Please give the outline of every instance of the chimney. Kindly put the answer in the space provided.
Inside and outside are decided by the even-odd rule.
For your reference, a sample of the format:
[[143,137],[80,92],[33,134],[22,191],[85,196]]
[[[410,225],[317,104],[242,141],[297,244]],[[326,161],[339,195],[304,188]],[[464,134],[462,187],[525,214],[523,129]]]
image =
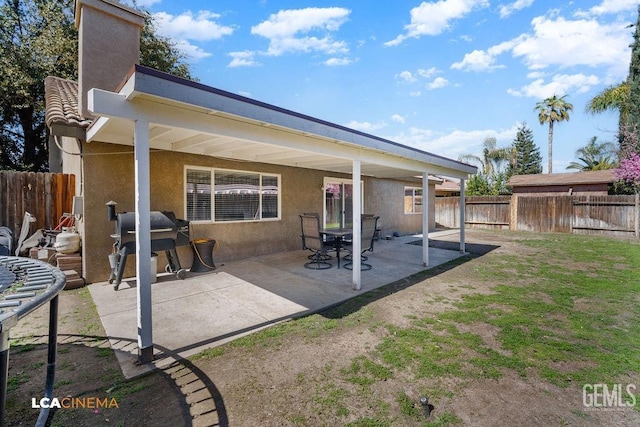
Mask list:
[[76,0],[75,15],[75,24],[79,34],[79,53],[78,72],[79,94],[78,106],[80,114],[87,118],[93,117],[87,108],[87,92],[94,87],[110,91],[116,90],[133,66],[139,63],[140,49],[140,33],[145,21],[144,14],[121,4],[116,0]]

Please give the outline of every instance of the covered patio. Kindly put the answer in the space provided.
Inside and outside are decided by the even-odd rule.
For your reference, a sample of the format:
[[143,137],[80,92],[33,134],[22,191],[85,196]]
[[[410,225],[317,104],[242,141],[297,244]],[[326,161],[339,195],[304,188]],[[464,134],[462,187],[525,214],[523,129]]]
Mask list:
[[[318,119],[136,65],[117,92],[93,88],[88,91],[88,108],[97,118],[88,129],[86,136],[88,144],[107,140],[112,144],[133,145],[135,174],[136,250],[136,276],[141,284],[137,288],[137,321],[139,361],[144,364],[153,361],[152,296],[150,282],[150,149],[186,153],[245,162],[260,162],[281,166],[319,170],[350,175],[353,183],[360,183],[365,176],[379,178],[396,178],[419,177],[422,181],[422,198],[429,201],[428,176],[433,173],[460,179],[461,193],[459,252],[465,252],[464,215],[464,184],[468,174],[476,172],[475,167]],[[352,271],[344,277],[355,291],[371,287],[370,278],[364,280],[359,257],[355,257]],[[422,214],[422,247],[417,262],[421,267],[433,266],[428,249],[428,214]],[[353,215],[353,253],[360,253],[361,215]],[[351,212],[363,212],[361,185],[353,185]],[[403,260],[399,267],[406,271],[404,258],[396,256],[395,260]],[[182,321],[198,321],[193,317]]]
[[[107,335],[120,363],[124,375],[129,378],[175,361],[283,321],[317,312],[343,302],[360,294],[351,289],[351,271],[341,268],[320,271],[303,268],[308,251],[297,250],[230,262],[209,273],[190,273],[186,280],[177,280],[173,274],[159,275],[157,283],[151,285],[154,335],[153,363],[137,364],[137,284],[135,278],[124,280],[119,291],[115,292],[109,283],[98,283],[88,286]],[[377,241],[373,252],[367,254],[374,269],[362,272],[363,279],[362,292],[368,292],[425,270],[422,260],[422,247],[418,244],[423,237],[418,235]],[[430,269],[462,256],[460,251],[439,249],[429,247]],[[431,233],[430,238],[456,239],[458,230]]]

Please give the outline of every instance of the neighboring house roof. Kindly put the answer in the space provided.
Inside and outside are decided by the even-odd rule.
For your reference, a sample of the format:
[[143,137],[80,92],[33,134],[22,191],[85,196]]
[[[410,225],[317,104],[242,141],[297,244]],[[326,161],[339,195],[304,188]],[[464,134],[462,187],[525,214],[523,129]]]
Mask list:
[[443,181],[441,184],[437,184],[435,188],[436,190],[437,191],[460,191],[460,186],[459,182],[450,180],[448,179],[443,179]]
[[46,107],[45,118],[47,126],[51,127],[57,125],[84,128],[88,128],[92,121],[84,118],[80,116],[78,108],[78,86],[77,82],[53,76],[45,77],[45,97]]
[[617,181],[613,168],[609,170],[587,171],[582,172],[568,173],[537,174],[521,175],[514,175],[508,180],[507,185],[513,187],[556,186],[597,184],[612,183]]

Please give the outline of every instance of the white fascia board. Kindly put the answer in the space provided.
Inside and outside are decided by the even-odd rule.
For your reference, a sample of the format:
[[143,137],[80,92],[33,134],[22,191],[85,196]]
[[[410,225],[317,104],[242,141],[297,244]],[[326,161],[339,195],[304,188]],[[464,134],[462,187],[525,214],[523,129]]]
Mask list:
[[300,132],[355,145],[364,148],[398,156],[430,165],[429,170],[434,166],[449,170],[455,171],[455,176],[466,176],[477,171],[476,167],[398,144],[310,117],[196,83],[185,85],[181,79],[170,79],[148,74],[141,68],[136,68],[133,91],[167,99],[172,101],[216,111],[246,119],[293,130]]

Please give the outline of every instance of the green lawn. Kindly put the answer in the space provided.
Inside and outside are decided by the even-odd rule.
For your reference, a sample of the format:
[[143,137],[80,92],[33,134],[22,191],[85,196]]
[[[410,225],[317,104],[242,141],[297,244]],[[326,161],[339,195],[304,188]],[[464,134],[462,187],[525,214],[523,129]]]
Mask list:
[[[469,277],[461,288],[452,287],[449,295],[424,295],[425,309],[408,316],[409,322],[384,322],[377,318],[375,304],[386,290],[382,289],[363,295],[330,311],[283,324],[200,354],[194,359],[218,357],[233,348],[241,348],[249,352],[266,347],[280,348],[293,338],[317,339],[327,334],[365,326],[381,337],[378,343],[340,368],[327,364],[327,374],[304,379],[313,384],[313,406],[316,412],[350,426],[379,426],[415,424],[423,420],[422,408],[400,389],[392,390],[392,399],[381,397],[379,390],[385,388],[385,382],[420,384],[420,393],[436,403],[442,399],[452,399],[467,383],[484,379],[499,379],[509,372],[527,381],[531,376],[563,388],[590,383],[626,383],[640,377],[640,244],[636,241],[600,237],[551,234],[519,234],[508,234],[515,251],[495,251],[481,257],[471,256],[452,262]],[[411,278],[414,287],[442,278],[449,265]],[[455,425],[461,422],[454,412],[446,411],[431,417],[426,425]],[[367,416],[349,417],[353,404],[368,402],[372,409]],[[281,414],[299,425],[309,425],[309,414]],[[450,304],[450,309],[430,312],[428,305],[435,302]],[[491,340],[483,333],[478,330],[490,331]]]

